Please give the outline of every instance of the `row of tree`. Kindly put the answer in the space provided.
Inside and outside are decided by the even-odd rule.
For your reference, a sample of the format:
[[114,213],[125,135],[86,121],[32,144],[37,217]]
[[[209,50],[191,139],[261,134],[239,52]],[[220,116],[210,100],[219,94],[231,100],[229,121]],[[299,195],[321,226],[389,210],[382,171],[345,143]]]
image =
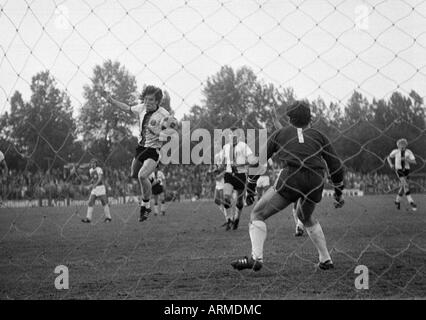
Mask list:
[[[140,94],[135,77],[118,62],[107,61],[94,67],[91,82],[83,87],[84,103],[79,110],[77,117],[73,117],[71,101],[67,93],[59,89],[52,75],[47,71],[36,74],[31,80],[31,96],[29,101],[24,101],[20,92],[16,91],[10,99],[10,111],[0,116],[0,149],[6,153],[11,167],[15,169],[25,169],[61,167],[66,163],[85,161],[95,155],[112,166],[118,167],[130,162],[136,142],[131,130],[138,122],[137,118],[117,110],[100,96],[104,89],[117,99],[131,105],[138,103]],[[368,172],[375,170],[384,170],[384,158],[395,146],[395,141],[403,136],[409,140],[411,149],[418,155],[418,171],[425,171],[426,147],[426,136],[425,127],[426,111],[423,98],[413,90],[407,96],[395,91],[388,99],[374,99],[370,102],[360,93],[355,91],[344,105],[333,102],[327,104],[320,97],[311,102],[315,126],[329,136],[334,142],[339,153],[345,161],[345,165],[357,171]],[[245,66],[236,70],[226,65],[215,74],[208,78],[202,92],[204,98],[199,105],[194,105],[182,120],[190,121],[192,130],[202,127],[212,131],[216,128],[223,129],[235,126],[245,129],[252,128],[266,128],[269,133],[274,130],[273,120],[275,107],[281,122],[286,124],[285,109],[297,99],[294,89],[278,87],[260,80],[250,68]],[[172,112],[169,96],[166,91],[161,105]]]

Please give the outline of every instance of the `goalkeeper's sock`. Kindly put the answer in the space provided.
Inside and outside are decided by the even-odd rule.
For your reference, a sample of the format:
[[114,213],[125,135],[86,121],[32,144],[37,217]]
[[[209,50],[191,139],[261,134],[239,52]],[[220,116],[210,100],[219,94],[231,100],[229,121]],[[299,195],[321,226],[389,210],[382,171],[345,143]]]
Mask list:
[[110,209],[108,204],[107,203],[104,207],[104,213],[106,218],[111,219]]
[[86,214],[87,219],[91,221],[92,219],[93,211],[95,209],[91,206],[90,205],[87,209],[87,216]]
[[264,221],[256,220],[255,220],[250,223],[249,228],[249,233],[251,241],[252,247],[252,255],[253,259],[263,261],[263,248],[267,233],[267,229],[266,225]]
[[319,254],[319,258],[320,262],[324,262],[331,259],[330,255],[327,248],[326,243],[325,237],[323,231],[319,222],[316,222],[313,226],[309,227],[306,227],[306,230],[310,238],[317,249],[317,250]]
[[163,213],[164,214],[166,210],[166,204],[163,202],[162,202],[160,207],[161,213]]

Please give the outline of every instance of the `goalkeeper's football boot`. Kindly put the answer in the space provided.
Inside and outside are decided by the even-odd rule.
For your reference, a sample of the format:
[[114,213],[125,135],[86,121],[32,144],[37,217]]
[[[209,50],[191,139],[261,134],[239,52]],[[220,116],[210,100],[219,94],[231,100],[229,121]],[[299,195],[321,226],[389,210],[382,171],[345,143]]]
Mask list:
[[236,219],[233,221],[232,228],[234,230],[238,229],[239,223],[239,219]]
[[149,208],[144,207],[146,206],[141,206],[140,209],[140,214],[139,221],[141,222],[147,220],[151,211],[151,209]]
[[113,220],[110,218],[106,217],[104,220],[105,223],[109,223]]
[[399,211],[401,206],[400,202],[396,201],[395,202],[396,207]]
[[251,269],[254,271],[259,271],[262,267],[263,264],[262,261],[253,259],[254,258],[245,256],[244,258],[238,259],[232,262],[231,265],[233,268],[238,270]]
[[416,211],[417,209],[417,205],[413,202],[410,203],[410,204],[412,208],[413,211]]
[[302,227],[298,226],[296,228],[295,237],[299,237],[303,236],[304,232],[304,229]]
[[87,218],[85,218],[81,220],[83,223],[91,223],[91,220]]
[[318,268],[319,268],[323,270],[333,269],[334,267],[334,265],[332,261],[331,260],[327,260],[324,262],[319,262],[318,264]]

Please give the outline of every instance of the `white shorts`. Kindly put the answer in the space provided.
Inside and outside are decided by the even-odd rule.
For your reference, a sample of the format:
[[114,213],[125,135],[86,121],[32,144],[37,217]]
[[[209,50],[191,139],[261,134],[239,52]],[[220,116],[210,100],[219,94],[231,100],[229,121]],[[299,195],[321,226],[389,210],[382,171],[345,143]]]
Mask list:
[[100,185],[96,187],[92,190],[90,195],[93,195],[97,197],[101,196],[105,196],[106,194],[106,189],[104,185]]
[[269,187],[270,185],[270,180],[269,176],[260,176],[257,181],[257,187],[260,188],[265,187]]
[[223,190],[224,186],[224,182],[222,181],[216,181],[216,186],[214,187],[218,190]]

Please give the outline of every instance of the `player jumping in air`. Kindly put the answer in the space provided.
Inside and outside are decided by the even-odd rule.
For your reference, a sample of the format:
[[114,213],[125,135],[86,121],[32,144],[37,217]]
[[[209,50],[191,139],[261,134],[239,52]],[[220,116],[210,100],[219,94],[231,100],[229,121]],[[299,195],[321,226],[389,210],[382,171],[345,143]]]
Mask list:
[[[327,163],[335,190],[335,208],[343,206],[344,202],[342,198],[344,171],[341,163],[327,137],[320,132],[309,127],[311,116],[309,103],[297,101],[286,110],[291,125],[274,132],[268,140],[267,147],[267,159],[276,153],[280,162],[284,165],[274,186],[267,191],[254,207],[251,214],[251,221],[249,225],[249,232],[252,248],[251,256],[235,260],[230,264],[236,269],[240,270],[247,269],[260,270],[263,264],[263,248],[267,232],[265,220],[276,213],[282,210],[292,203],[297,202],[297,214],[319,254],[319,261],[318,268],[323,269],[329,269],[334,267],[333,263],[327,248],[325,238],[320,224],[311,217],[317,203],[321,201],[324,182],[324,176],[325,167],[323,159]],[[256,180],[252,176],[250,180]]]
[[105,93],[106,100],[114,106],[126,112],[133,114],[138,115],[140,123],[139,128],[139,139],[135,154],[131,166],[131,175],[134,179],[138,179],[141,187],[141,195],[142,199],[140,209],[140,214],[139,221],[145,221],[151,212],[150,203],[152,193],[151,184],[149,177],[156,167],[159,160],[159,150],[163,143],[160,139],[160,134],[162,131],[162,124],[164,119],[170,116],[169,112],[160,105],[163,95],[161,89],[151,85],[144,87],[141,97],[142,103],[134,106],[130,106],[114,99]]
[[[154,200],[154,215],[160,215],[159,208],[160,206],[161,213],[164,216],[166,212],[165,197],[165,187],[166,179],[164,173],[160,171],[158,167],[156,167],[154,171],[150,176],[149,179],[151,183],[152,187],[152,192]],[[162,204],[159,206],[159,202]]]
[[99,198],[101,202],[104,209],[105,218],[104,222],[108,223],[112,221],[111,217],[106,190],[104,183],[104,176],[102,168],[98,165],[98,161],[96,159],[92,159],[90,162],[89,176],[90,176],[92,183],[91,188],[92,188],[89,199],[87,213],[86,218],[82,219],[82,222],[86,223],[90,223],[92,221],[93,209],[97,198]]
[[[409,184],[408,182],[410,170],[410,164],[416,164],[415,156],[412,151],[407,148],[408,143],[406,139],[399,139],[397,142],[397,148],[392,151],[387,158],[388,163],[391,169],[395,170],[400,182],[400,187],[398,193],[396,197],[395,204],[398,210],[400,209],[400,201],[401,197],[405,194],[409,203],[411,206],[413,211],[417,211],[417,207],[410,193]],[[392,163],[392,158],[394,160]]]
[[[224,163],[225,167],[224,182],[224,206],[227,213],[227,225],[226,230],[232,229],[235,230],[238,228],[240,218],[244,204],[244,199],[247,177],[247,165],[255,160],[256,158],[248,145],[244,142],[239,140],[237,133],[237,128],[231,128],[231,133],[229,137],[229,143],[225,144],[220,154],[219,159],[220,163]],[[237,193],[236,207],[234,213],[232,213],[232,197],[234,189]]]

